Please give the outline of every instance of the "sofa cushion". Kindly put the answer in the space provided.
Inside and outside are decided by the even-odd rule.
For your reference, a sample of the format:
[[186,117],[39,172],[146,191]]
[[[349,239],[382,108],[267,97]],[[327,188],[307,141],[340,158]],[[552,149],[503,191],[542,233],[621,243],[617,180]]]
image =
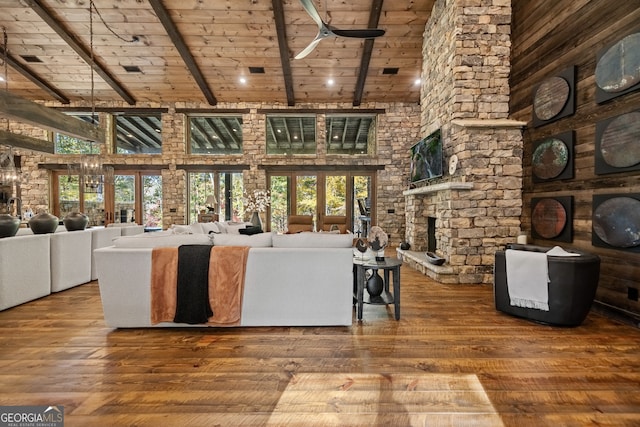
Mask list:
[[154,232],[152,233],[147,233],[131,236],[123,236],[114,240],[114,247],[137,248],[174,247],[187,244],[203,244],[210,245],[211,241],[207,235],[201,234],[176,234],[161,232]]
[[342,234],[309,232],[300,232],[302,233],[275,235],[273,237],[273,247],[306,248],[333,248],[344,247],[348,248],[353,246],[353,233]]
[[228,233],[226,234],[211,234],[210,236],[214,246],[238,246],[261,247],[272,247],[272,233],[261,233],[253,235],[245,235]]

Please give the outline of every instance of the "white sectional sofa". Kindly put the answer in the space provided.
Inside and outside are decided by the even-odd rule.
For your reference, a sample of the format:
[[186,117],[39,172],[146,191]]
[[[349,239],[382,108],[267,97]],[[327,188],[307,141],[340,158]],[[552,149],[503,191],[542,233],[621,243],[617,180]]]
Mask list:
[[54,233],[34,235],[30,228],[20,228],[16,236],[0,239],[0,311],[44,296],[95,280],[97,276],[93,251],[98,248],[113,245],[113,239],[120,237],[122,231],[127,229],[127,235],[143,234],[145,227],[132,224],[120,227],[95,227],[84,230],[68,232],[61,224]]
[[50,234],[36,235],[31,234],[0,239],[0,311],[11,307],[49,295],[51,291],[50,246]]
[[51,292],[58,292],[91,281],[92,237],[92,232],[90,229],[67,232],[63,232],[50,234],[51,244]]
[[151,324],[151,262],[153,247],[174,247],[184,244],[212,244],[216,246],[249,246],[240,321],[237,326],[295,326],[352,325],[353,273],[352,234],[304,233],[285,235],[263,233],[250,236],[235,234],[172,234],[168,232],[155,232],[139,236],[121,237],[114,242],[114,246],[95,250],[98,278],[106,324],[111,327],[120,328],[141,327],[212,326],[208,324],[190,325],[167,322]]

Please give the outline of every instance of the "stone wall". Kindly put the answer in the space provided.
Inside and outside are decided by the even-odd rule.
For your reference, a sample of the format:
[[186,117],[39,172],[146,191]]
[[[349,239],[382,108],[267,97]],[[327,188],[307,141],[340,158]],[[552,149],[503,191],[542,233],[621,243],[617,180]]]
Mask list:
[[[245,188],[249,191],[266,188],[266,172],[261,166],[344,166],[345,171],[354,166],[376,166],[381,168],[377,174],[377,196],[375,203],[378,224],[391,235],[392,244],[398,244],[404,238],[405,232],[403,191],[406,187],[409,164],[409,147],[419,139],[420,107],[416,104],[405,103],[363,104],[361,109],[382,109],[386,111],[377,118],[377,145],[375,153],[352,156],[326,155],[324,140],[324,114],[318,114],[317,129],[318,150],[316,156],[267,156],[265,145],[265,114],[261,113],[261,109],[282,109],[283,113],[295,113],[296,109],[343,109],[349,112],[355,111],[350,104],[301,104],[294,108],[281,105],[261,104],[219,104],[218,109],[248,109],[249,113],[243,114],[243,155],[207,156],[186,154],[187,148],[185,141],[185,116],[174,111],[181,108],[206,108],[215,111],[209,105],[194,103],[158,104],[146,103],[135,107],[154,108],[167,108],[168,112],[162,114],[162,155],[125,155],[113,154],[111,147],[103,147],[103,162],[129,166],[155,165],[162,171],[163,185],[163,226],[185,223],[187,216],[186,172],[179,166],[184,165],[249,165],[243,174]],[[79,160],[79,156],[52,155],[16,149],[16,154],[23,154],[23,169],[29,177],[28,182],[21,186],[23,205],[38,209],[51,210],[50,191],[51,171],[37,167],[42,164],[63,164]],[[50,134],[40,129],[11,121],[11,131],[18,133],[26,133],[42,139],[51,138]],[[98,107],[127,109],[124,103],[99,103]],[[111,118],[110,114],[100,113],[101,125],[108,129]],[[57,106],[49,102],[48,106]]]
[[420,193],[406,192],[407,239],[415,251],[424,251],[427,245],[427,217],[436,217],[437,254],[446,258],[449,269],[440,274],[436,268],[434,277],[444,282],[473,283],[490,283],[492,279],[493,256],[497,248],[515,240],[520,230],[522,178],[522,122],[508,121],[510,53],[510,29],[511,9],[509,0],[438,0],[425,30],[421,123],[422,136],[441,128],[446,162],[454,155],[459,159],[457,169],[452,174],[445,170],[445,176],[427,184],[468,183],[472,188],[460,190],[445,187],[441,191]]

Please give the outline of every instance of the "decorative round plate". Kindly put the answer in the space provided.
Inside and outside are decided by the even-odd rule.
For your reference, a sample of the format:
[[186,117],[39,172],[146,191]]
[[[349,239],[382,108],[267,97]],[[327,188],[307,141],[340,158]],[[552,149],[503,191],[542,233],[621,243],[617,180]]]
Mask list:
[[569,160],[569,151],[567,145],[561,140],[554,138],[549,138],[541,143],[534,151],[532,158],[533,173],[540,179],[549,179],[557,177],[563,172],[567,165]]
[[565,79],[556,76],[544,80],[537,89],[534,96],[533,108],[537,117],[542,120],[550,120],[561,112],[569,99],[570,89],[569,83]]
[[623,38],[607,50],[600,58],[596,66],[595,75],[596,83],[599,88],[606,92],[613,93],[623,91],[631,87],[640,82],[640,33],[636,33]]
[[631,112],[620,116],[611,121],[607,126],[601,138],[600,151],[605,162],[611,166],[621,168],[633,166],[640,163],[640,112]]
[[548,198],[539,201],[534,208],[532,215],[532,224],[537,234],[544,238],[551,239],[560,235],[564,229],[567,223],[567,214],[563,205],[558,201],[554,199]]
[[614,247],[627,248],[634,247],[640,245],[640,200],[629,197],[614,197],[603,202],[595,209],[593,217],[593,227],[594,231],[599,238],[606,243]]

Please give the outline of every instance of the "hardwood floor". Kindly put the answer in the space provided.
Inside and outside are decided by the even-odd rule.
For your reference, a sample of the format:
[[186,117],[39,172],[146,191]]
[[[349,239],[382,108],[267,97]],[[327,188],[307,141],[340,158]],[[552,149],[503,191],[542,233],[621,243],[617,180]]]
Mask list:
[[64,405],[65,426],[410,426],[640,426],[640,330],[613,321],[592,312],[580,328],[558,328],[533,323],[495,312],[490,286],[440,285],[404,265],[402,269],[402,318],[395,322],[392,307],[365,306],[363,321],[350,327],[304,328],[173,329],[112,330],[104,326],[97,281],[14,308],[0,312],[0,405]]

